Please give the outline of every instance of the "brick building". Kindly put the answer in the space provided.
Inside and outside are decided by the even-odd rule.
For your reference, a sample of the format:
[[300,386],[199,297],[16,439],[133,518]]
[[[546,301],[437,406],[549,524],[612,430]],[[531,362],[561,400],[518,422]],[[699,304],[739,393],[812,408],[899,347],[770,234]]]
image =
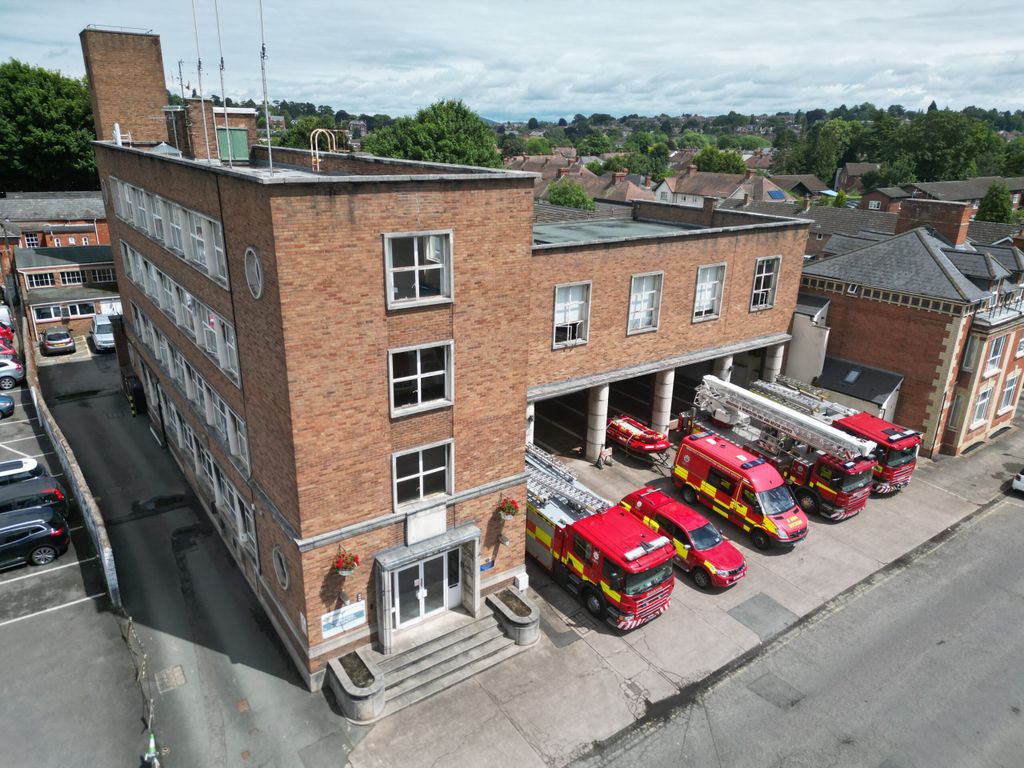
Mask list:
[[803,290],[828,301],[827,316],[819,319],[829,355],[867,364],[903,376],[894,420],[923,432],[923,454],[957,454],[1010,425],[1018,402],[1024,361],[1024,253],[1011,245],[974,246],[966,240],[972,208],[969,204],[911,199],[903,201],[897,235],[832,238],[840,253],[804,267]]
[[0,227],[4,275],[10,274],[14,248],[53,248],[77,246],[109,245],[110,241],[103,200],[101,192],[80,191],[76,192],[10,192],[0,199]]
[[[603,448],[610,386],[642,377],[654,383],[644,416],[663,428],[670,421],[677,379],[705,370],[771,377],[778,372],[796,297],[807,223],[730,211],[636,202],[631,217],[534,223],[534,178],[531,173],[324,153],[315,172],[309,151],[276,149],[251,146],[248,163],[231,166],[207,159],[204,144],[167,135],[129,146],[97,141],[97,162],[109,211],[131,360],[155,406],[149,414],[213,519],[300,671],[317,687],[327,660],[369,641],[386,653],[413,628],[449,611],[479,612],[482,597],[523,571],[525,527],[498,519],[494,510],[503,497],[525,500],[524,450],[540,404],[573,393],[587,396],[589,428],[579,434],[591,459]],[[162,82],[162,69],[134,66],[131,45],[150,51],[151,43],[135,39],[102,49],[125,50],[124,59],[107,63]],[[332,565],[340,551],[361,557],[355,573],[342,577]]]

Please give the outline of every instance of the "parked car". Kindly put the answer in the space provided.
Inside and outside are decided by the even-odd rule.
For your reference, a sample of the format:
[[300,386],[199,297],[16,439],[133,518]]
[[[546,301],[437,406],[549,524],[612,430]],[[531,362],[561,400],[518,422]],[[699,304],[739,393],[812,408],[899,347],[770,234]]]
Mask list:
[[68,328],[61,326],[62,327],[50,328],[43,332],[42,345],[42,354],[47,355],[53,354],[72,353],[76,351],[75,341]]
[[25,374],[24,369],[19,360],[0,359],[0,389],[5,390],[9,390],[13,388],[20,382],[24,380]]
[[15,335],[13,329],[9,326],[0,323],[0,340],[1,340],[8,344],[12,343]]
[[0,395],[0,417],[6,417],[13,414],[15,407],[15,401],[13,397],[6,395]]
[[98,351],[113,350],[115,345],[112,325],[108,317],[104,315],[95,315],[92,320],[91,333],[94,348]]
[[619,504],[651,528],[671,540],[677,552],[675,561],[684,571],[689,572],[696,585],[702,589],[731,586],[746,575],[747,567],[742,553],[699,513],[662,492],[650,487],[643,487],[626,496]]
[[1012,481],[1012,488],[1017,491],[1024,493],[1024,468],[1015,475]]
[[70,540],[67,523],[60,513],[45,507],[36,507],[10,513],[0,518],[0,568],[27,562],[36,565],[45,565],[53,561],[67,551]]
[[42,475],[35,478],[0,487],[0,522],[4,514],[32,507],[46,507],[58,512],[65,516],[67,512],[67,504],[66,495],[62,486],[51,475]]
[[47,474],[46,469],[33,458],[22,458],[0,462],[0,487],[36,478]]

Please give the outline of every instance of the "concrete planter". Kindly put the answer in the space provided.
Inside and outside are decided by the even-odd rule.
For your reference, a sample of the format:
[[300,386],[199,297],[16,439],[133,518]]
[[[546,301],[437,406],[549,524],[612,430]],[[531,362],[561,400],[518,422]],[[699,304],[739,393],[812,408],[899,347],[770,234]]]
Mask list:
[[522,592],[514,587],[510,586],[486,597],[486,601],[494,611],[506,635],[514,640],[515,644],[522,646],[531,645],[539,639],[539,630],[540,615],[539,611]]
[[342,657],[328,661],[328,682],[346,718],[357,723],[371,722],[382,714],[385,704],[384,694],[385,690],[383,673],[373,662],[365,658],[358,649]]

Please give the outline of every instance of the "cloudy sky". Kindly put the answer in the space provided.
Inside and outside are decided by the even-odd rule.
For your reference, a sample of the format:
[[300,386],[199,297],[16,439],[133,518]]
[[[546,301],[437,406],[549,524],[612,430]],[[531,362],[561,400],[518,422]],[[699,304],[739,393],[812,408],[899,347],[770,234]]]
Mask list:
[[[940,106],[1024,109],[1024,40],[1019,3],[924,0],[838,2],[834,0],[792,0],[785,2],[654,0],[647,2],[503,0],[382,0],[356,3],[337,0],[264,0],[270,98],[324,103],[353,112],[408,114],[441,98],[461,98],[483,116],[495,119],[553,118],[598,112],[615,114],[760,113],[871,102],[923,108],[934,98]],[[87,24],[149,29],[161,36],[168,87],[177,89],[177,61],[184,60],[185,81],[196,88],[196,53],[191,0],[41,0],[31,3],[0,0],[4,24],[0,36],[0,57],[11,57],[76,76],[84,73],[78,35]],[[234,98],[260,97],[258,0],[219,0],[227,95]],[[218,50],[213,0],[196,0],[205,93],[219,93]]]

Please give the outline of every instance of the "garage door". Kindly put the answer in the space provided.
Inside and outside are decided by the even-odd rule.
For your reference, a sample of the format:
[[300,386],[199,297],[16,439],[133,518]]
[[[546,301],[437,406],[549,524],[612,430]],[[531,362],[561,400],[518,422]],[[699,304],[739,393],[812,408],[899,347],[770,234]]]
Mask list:
[[114,300],[110,301],[100,301],[100,312],[104,315],[118,315],[122,314],[121,304],[120,300]]

